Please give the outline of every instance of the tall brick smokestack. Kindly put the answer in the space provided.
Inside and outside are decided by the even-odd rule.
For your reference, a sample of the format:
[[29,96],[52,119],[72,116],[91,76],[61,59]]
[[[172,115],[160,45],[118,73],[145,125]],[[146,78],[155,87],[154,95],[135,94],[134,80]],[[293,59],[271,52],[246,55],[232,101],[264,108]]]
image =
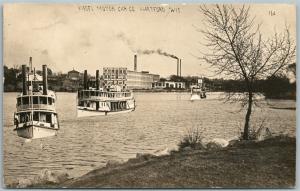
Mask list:
[[88,89],[87,84],[87,70],[84,70],[84,88],[85,90]]
[[23,95],[27,95],[28,94],[27,89],[26,74],[26,65],[22,65],[22,77],[23,91]]
[[181,71],[181,62],[182,60],[180,58],[180,66],[179,64],[180,68],[180,78],[182,74]]
[[43,66],[43,95],[47,95],[48,84],[47,81],[47,65],[43,65],[42,68]]
[[177,57],[177,76],[179,76],[179,61],[180,61]]
[[135,53],[134,58],[134,71],[137,72],[137,55]]

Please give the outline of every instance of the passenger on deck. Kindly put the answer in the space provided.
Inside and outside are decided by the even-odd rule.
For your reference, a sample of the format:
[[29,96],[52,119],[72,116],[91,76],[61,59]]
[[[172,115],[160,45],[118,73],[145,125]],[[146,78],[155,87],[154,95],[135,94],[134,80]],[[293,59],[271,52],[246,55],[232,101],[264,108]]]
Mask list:
[[19,123],[18,118],[16,115],[15,118],[14,117],[16,127],[18,127]]

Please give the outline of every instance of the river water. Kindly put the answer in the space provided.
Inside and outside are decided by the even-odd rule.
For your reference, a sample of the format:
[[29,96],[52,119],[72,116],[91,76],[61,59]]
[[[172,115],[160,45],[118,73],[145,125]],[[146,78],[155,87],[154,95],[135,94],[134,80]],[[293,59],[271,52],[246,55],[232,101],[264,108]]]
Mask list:
[[[189,93],[135,93],[137,107],[134,112],[124,114],[82,118],[76,118],[76,93],[57,93],[57,111],[59,115],[60,129],[57,136],[29,141],[19,138],[13,130],[13,114],[15,110],[17,93],[4,93],[3,105],[4,115],[3,139],[4,153],[3,161],[4,179],[6,185],[19,179],[32,177],[38,174],[44,169],[61,172],[66,172],[74,177],[82,175],[91,170],[105,165],[108,160],[126,160],[133,157],[138,153],[150,153],[167,148],[174,148],[189,128],[200,128],[205,141],[215,138],[229,139],[238,135],[243,124],[245,114],[244,110],[240,112],[240,104],[230,104],[219,101],[219,93],[209,93],[206,100],[191,102]],[[287,134],[295,137],[296,127],[296,110],[275,109],[265,104],[258,108],[254,108],[252,125],[260,125],[264,120],[264,126],[269,127],[271,132]],[[272,104],[284,106],[295,106],[295,101],[286,100],[272,101]]]

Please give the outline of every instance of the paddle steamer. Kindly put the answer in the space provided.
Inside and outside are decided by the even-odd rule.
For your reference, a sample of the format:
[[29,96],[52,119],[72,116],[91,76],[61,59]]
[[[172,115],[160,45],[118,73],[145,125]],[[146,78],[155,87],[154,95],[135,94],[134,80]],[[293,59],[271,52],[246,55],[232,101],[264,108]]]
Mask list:
[[134,111],[136,106],[134,97],[133,92],[126,89],[118,85],[112,85],[108,86],[101,84],[100,86],[99,70],[96,71],[96,81],[95,86],[89,87],[87,76],[87,72],[85,69],[84,74],[84,88],[78,91],[77,96],[77,117],[95,116],[116,114],[125,113],[129,112]]
[[191,88],[191,96],[190,100],[192,101],[196,100],[200,100],[206,98],[206,91],[205,86],[203,82],[203,79],[198,79],[198,81],[196,85],[192,85]]
[[[17,110],[14,114],[14,120],[15,130],[18,136],[23,138],[30,139],[34,139],[47,137],[56,135],[59,128],[58,116],[55,105],[56,103],[56,96],[54,92],[48,89],[47,78],[47,66],[43,65],[42,77],[35,73],[35,69],[28,72],[26,65],[22,65],[22,79],[23,89],[21,93],[17,96],[17,101],[16,108]],[[32,62],[32,58],[30,56],[30,63]]]

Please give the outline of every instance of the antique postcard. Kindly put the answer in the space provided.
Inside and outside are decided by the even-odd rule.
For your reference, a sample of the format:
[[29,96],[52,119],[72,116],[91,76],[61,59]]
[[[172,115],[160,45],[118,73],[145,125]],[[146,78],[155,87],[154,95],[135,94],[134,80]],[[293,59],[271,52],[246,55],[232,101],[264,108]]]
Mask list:
[[191,4],[185,3],[167,4],[86,4],[7,3],[3,5],[3,114],[3,179],[5,188],[294,188],[296,179],[296,6],[292,4]]

